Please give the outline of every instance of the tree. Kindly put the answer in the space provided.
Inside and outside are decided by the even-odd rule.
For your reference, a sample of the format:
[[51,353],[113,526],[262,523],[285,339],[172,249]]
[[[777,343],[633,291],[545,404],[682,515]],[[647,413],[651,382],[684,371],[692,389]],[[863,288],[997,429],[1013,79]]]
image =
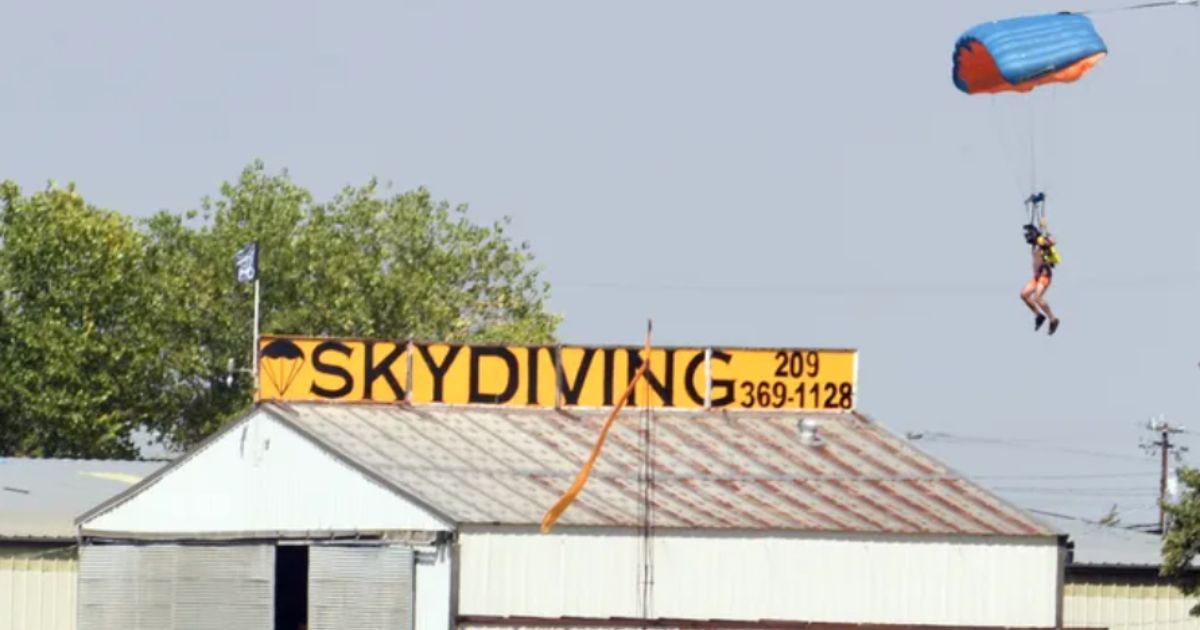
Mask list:
[[198,212],[184,214],[162,213],[150,220],[151,257],[156,267],[179,269],[182,286],[177,326],[187,332],[193,354],[184,361],[193,377],[192,398],[179,418],[161,432],[177,444],[191,444],[243,410],[251,395],[249,379],[244,376],[231,386],[225,385],[230,361],[249,368],[251,286],[236,284],[232,266],[233,254],[248,242],[259,241],[263,331],[276,333],[526,343],[552,342],[559,319],[545,310],[549,287],[540,278],[527,244],[513,244],[505,234],[506,220],[484,227],[469,221],[466,207],[434,201],[425,189],[383,196],[376,181],[344,189],[328,203],[318,203],[284,174],[268,174],[260,161],[245,168],[237,182],[223,185],[218,199],[205,199]]
[[[1163,576],[1171,578],[1187,596],[1196,596],[1200,591],[1200,586],[1192,563],[1200,550],[1200,470],[1189,468],[1179,468],[1178,478],[1182,492],[1177,503],[1163,505],[1170,521],[1163,543],[1163,563],[1160,571]],[[1192,616],[1200,616],[1200,603],[1190,610]]]
[[[128,455],[132,430],[144,425],[171,447],[190,447],[247,408],[251,395],[251,288],[234,280],[233,253],[248,242],[259,241],[263,332],[481,342],[544,343],[553,341],[559,319],[545,310],[549,287],[541,278],[527,243],[513,243],[506,234],[507,219],[485,227],[469,221],[466,207],[435,201],[426,189],[383,195],[376,181],[344,189],[329,202],[318,202],[284,173],[270,174],[256,161],[193,212],[160,212],[136,229],[126,219],[86,206],[66,193],[50,192],[24,199],[13,185],[6,186],[5,209],[25,231],[0,233],[0,285],[9,296],[0,310],[0,357],[52,356],[50,367],[27,359],[18,370],[26,387],[0,399],[0,414],[11,408],[19,418],[28,418],[40,369],[71,373],[69,359],[34,346],[43,322],[50,322],[43,337],[71,347],[92,339],[78,316],[54,329],[63,304],[97,304],[106,317],[103,330],[123,331],[88,352],[104,374],[131,372],[103,388],[101,381],[66,381],[52,389],[57,405],[43,405],[42,419],[71,409],[71,421],[62,416],[63,436],[33,430],[38,421],[0,422],[0,450],[17,454]],[[28,208],[63,212],[62,224],[82,234],[67,242],[36,227],[46,219],[28,216]],[[119,233],[120,254],[99,255],[94,223]],[[110,392],[102,397],[114,414],[92,423],[89,419],[103,407],[92,392]],[[43,308],[39,290],[52,284],[56,302]],[[47,265],[54,273],[40,280],[35,271]],[[11,248],[11,237],[30,240]],[[239,368],[230,380],[230,362]]]
[[143,273],[145,239],[126,217],[85,205],[73,188],[53,188],[25,198],[13,183],[0,185],[0,365],[5,366],[0,398],[0,450],[8,454],[87,457],[132,456],[132,430],[154,419],[171,393],[167,365],[157,351],[163,331],[155,327],[157,299]]

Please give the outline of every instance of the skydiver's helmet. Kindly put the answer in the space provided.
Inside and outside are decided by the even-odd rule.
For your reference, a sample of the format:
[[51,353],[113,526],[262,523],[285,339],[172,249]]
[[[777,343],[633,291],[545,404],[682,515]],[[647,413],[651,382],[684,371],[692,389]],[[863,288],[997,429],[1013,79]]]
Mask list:
[[1040,235],[1040,232],[1036,226],[1031,223],[1024,226],[1023,225],[1025,241],[1030,245],[1034,245]]

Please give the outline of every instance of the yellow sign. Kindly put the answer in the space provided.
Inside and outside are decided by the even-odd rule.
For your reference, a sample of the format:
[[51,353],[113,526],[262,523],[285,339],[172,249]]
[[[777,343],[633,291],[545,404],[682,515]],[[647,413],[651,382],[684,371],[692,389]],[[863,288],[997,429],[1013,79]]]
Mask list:
[[286,338],[264,338],[260,340],[259,363],[259,396],[263,400],[320,401],[334,400],[384,402],[401,401],[407,399],[409,366],[408,342]]
[[854,408],[857,362],[857,353],[844,351],[798,350],[731,350],[725,352],[714,350],[712,365],[714,406],[727,406],[760,409],[848,410]]
[[554,407],[556,393],[554,379],[555,370],[553,347],[518,347],[470,346],[443,344],[412,344],[413,366],[410,400],[414,402],[438,402],[454,404],[487,404]]
[[[644,359],[644,349],[629,347],[533,346],[526,347],[446,344],[383,340],[264,337],[259,344],[259,400],[354,402],[390,402],[503,405],[533,407],[607,407],[617,400]],[[857,352],[850,350],[791,349],[725,349],[713,348],[653,348],[644,382],[637,388],[628,404],[681,409],[713,408],[819,410],[849,410],[855,407]]]

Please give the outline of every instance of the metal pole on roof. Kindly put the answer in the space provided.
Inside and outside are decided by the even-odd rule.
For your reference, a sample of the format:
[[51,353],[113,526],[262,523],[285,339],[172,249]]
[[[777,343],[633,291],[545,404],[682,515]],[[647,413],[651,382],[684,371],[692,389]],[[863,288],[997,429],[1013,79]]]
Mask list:
[[712,406],[712,388],[713,384],[712,367],[712,347],[706,347],[704,351],[705,373],[705,382],[704,405],[704,410],[710,410]]
[[[259,277],[259,241],[253,241],[235,253],[234,258],[235,275],[237,283],[253,282],[254,313],[251,364],[247,370],[252,374],[253,384],[253,394],[255,401],[259,399],[259,369],[258,362],[260,282]],[[228,376],[230,386],[232,386],[233,373],[235,369],[234,359],[230,359],[230,372]],[[238,371],[248,371],[243,369]]]
[[254,299],[253,344],[251,358],[251,368],[253,376],[253,386],[254,396],[257,401],[259,394],[259,376],[258,353],[260,330],[259,326],[260,312],[260,282],[256,274],[254,282]]
[[[642,459],[639,480],[641,499],[641,582],[639,607],[643,622],[642,627],[649,628],[648,621],[653,613],[654,556],[653,541],[654,535],[655,467],[654,456],[654,420],[650,406],[650,384],[648,379],[643,379],[644,395],[643,401],[642,442]],[[651,355],[648,347],[644,361],[646,365],[650,365]],[[648,321],[647,339],[652,332],[652,321]]]

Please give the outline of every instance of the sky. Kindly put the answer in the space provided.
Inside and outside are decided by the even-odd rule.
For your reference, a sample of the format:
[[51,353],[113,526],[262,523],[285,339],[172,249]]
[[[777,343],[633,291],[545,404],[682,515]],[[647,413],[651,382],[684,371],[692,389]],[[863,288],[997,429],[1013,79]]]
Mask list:
[[[187,210],[258,158],[323,198],[375,176],[402,191],[424,185],[438,198],[467,205],[481,223],[511,215],[513,236],[529,242],[554,289],[550,307],[565,317],[560,336],[568,344],[639,343],[647,318],[654,318],[656,344],[852,348],[860,350],[859,409],[895,432],[924,432],[916,445],[1024,507],[1095,519],[1117,504],[1124,523],[1154,523],[1159,461],[1139,448],[1153,415],[1198,431],[1200,264],[1196,254],[1200,113],[1200,9],[1183,8],[1099,14],[1094,18],[1111,54],[1080,83],[1035,93],[1036,100],[964,96],[950,82],[951,53],[958,34],[978,22],[1029,13],[1114,7],[1118,2],[938,1],[547,1],[235,2],[175,3],[114,1],[9,3],[0,8],[0,175],[30,188],[74,180],[90,202],[143,218],[160,209]],[[1049,216],[1064,258],[1047,298],[1063,320],[1055,337],[1036,332],[1017,294],[1030,275],[1022,203],[1035,179],[1049,194]],[[1194,433],[1173,438],[1200,448]]]

